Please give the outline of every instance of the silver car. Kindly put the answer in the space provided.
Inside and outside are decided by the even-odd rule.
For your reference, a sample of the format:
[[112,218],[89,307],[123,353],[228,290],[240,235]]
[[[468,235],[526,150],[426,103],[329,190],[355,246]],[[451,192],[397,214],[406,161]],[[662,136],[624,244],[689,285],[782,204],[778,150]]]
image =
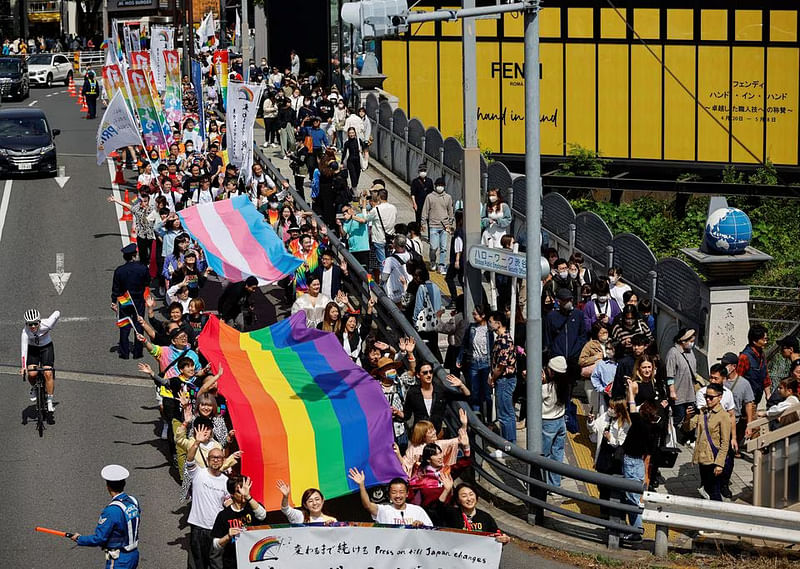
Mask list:
[[52,54],[43,53],[31,55],[27,60],[29,77],[31,85],[37,85],[49,87],[56,81],[63,81],[64,85],[68,85],[73,73],[73,68],[72,64],[66,56],[62,54]]

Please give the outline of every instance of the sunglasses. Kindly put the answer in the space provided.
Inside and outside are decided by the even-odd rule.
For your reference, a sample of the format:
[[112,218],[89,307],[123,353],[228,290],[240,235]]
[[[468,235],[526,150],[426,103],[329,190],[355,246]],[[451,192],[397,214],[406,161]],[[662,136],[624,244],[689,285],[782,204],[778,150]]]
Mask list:
[[720,395],[711,395],[707,394],[704,396],[706,400],[712,400],[718,397],[720,397]]

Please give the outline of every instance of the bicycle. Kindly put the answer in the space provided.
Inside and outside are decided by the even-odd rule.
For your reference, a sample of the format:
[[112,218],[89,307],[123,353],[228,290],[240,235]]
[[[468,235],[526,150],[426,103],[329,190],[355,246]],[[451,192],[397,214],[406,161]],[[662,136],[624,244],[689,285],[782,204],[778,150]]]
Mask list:
[[36,419],[37,421],[36,428],[41,438],[45,429],[45,423],[48,411],[47,408],[47,397],[45,389],[45,380],[44,371],[51,371],[53,374],[53,379],[55,379],[55,368],[48,367],[37,366],[28,370],[26,367],[23,377],[23,381],[27,383],[29,371],[33,371],[37,372],[35,385],[33,385],[36,396]]

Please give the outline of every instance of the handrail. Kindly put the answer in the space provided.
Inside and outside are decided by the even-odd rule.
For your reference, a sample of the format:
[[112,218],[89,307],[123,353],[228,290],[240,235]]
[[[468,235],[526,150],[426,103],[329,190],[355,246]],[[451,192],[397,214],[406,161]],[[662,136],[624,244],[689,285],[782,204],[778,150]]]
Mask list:
[[[288,191],[299,208],[311,213],[320,227],[325,227],[330,244],[347,263],[350,272],[359,278],[362,287],[354,289],[361,294],[361,301],[371,293],[377,297],[380,308],[392,327],[415,340],[417,350],[422,359],[434,365],[434,372],[446,389],[455,391],[446,380],[446,371],[396,305],[384,292],[381,287],[369,288],[366,271],[315,212],[258,146],[254,144],[254,156],[274,180],[283,185],[288,184]],[[458,409],[465,409],[473,437],[479,437],[482,443],[494,447],[527,464],[530,470],[551,472],[586,483],[609,487],[617,493],[627,492],[641,494],[645,489],[643,483],[637,481],[578,468],[568,464],[543,457],[507,441],[485,426],[468,405],[454,401],[450,407],[450,414],[457,414]],[[641,533],[641,529],[613,519],[606,519],[572,511],[547,503],[546,499],[540,499],[511,488],[487,471],[475,461],[474,467],[486,480],[538,510],[548,510],[582,522],[604,527],[614,533],[615,539],[609,538],[609,544],[616,544],[616,532],[629,533]],[[476,451],[482,459],[496,468],[514,476],[529,488],[534,487],[543,494],[548,491],[588,503],[605,507],[612,511],[623,513],[642,511],[641,507],[613,500],[605,500],[551,486],[541,480],[514,471],[488,455],[480,446]]]

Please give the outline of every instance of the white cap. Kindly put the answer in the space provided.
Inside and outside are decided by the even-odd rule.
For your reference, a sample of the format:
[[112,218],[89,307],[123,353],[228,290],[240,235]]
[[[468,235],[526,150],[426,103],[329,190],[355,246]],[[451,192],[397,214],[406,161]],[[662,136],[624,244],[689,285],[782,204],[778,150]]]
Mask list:
[[567,373],[567,363],[566,359],[562,356],[556,356],[549,360],[548,366],[553,372],[558,373]]
[[105,480],[111,482],[122,481],[127,479],[130,473],[127,469],[119,465],[112,464],[110,465],[106,465],[101,471],[101,477]]

